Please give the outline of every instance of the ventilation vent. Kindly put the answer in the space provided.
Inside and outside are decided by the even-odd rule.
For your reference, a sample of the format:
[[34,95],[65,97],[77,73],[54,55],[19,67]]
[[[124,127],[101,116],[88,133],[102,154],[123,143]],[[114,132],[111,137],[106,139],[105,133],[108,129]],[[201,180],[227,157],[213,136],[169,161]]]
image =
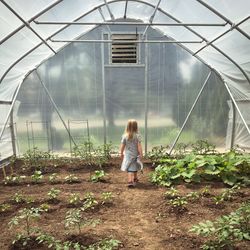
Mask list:
[[129,63],[137,63],[137,42],[133,42],[137,40],[137,35],[129,34],[116,34],[111,36],[112,42],[112,63],[120,64]]

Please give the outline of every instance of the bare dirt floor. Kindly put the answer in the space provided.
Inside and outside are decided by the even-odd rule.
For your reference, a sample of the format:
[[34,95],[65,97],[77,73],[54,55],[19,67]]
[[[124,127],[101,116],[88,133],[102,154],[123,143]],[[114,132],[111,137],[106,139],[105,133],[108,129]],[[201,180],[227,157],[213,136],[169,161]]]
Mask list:
[[[169,250],[180,250],[199,249],[205,239],[188,231],[193,225],[206,220],[213,220],[224,214],[228,214],[238,208],[242,202],[249,200],[250,193],[248,188],[242,188],[232,200],[216,206],[210,197],[223,191],[225,187],[222,183],[182,184],[175,186],[182,196],[194,191],[199,192],[208,184],[211,188],[211,195],[207,197],[201,197],[197,200],[188,203],[183,211],[175,211],[170,205],[164,195],[167,188],[155,186],[149,180],[149,175],[153,170],[150,163],[145,164],[144,173],[139,175],[139,182],[135,188],[128,188],[126,174],[119,169],[120,160],[114,160],[103,169],[108,173],[105,182],[92,183],[89,176],[96,170],[90,167],[78,165],[57,167],[55,171],[59,174],[60,183],[51,185],[48,180],[48,176],[52,173],[46,173],[40,184],[33,184],[27,180],[23,183],[15,186],[4,185],[1,179],[0,190],[0,204],[9,204],[10,208],[0,214],[0,249],[49,249],[45,246],[31,243],[24,247],[19,244],[12,245],[11,243],[18,232],[24,232],[24,223],[9,230],[8,222],[18,214],[18,210],[28,207],[37,207],[44,203],[49,203],[50,209],[46,212],[42,213],[41,218],[31,222],[32,227],[37,227],[52,235],[57,239],[63,241],[72,240],[86,246],[105,238],[118,239],[121,243],[118,249]],[[65,229],[64,223],[66,212],[74,207],[69,204],[70,193],[77,193],[83,198],[86,192],[92,192],[99,203],[93,210],[83,212],[85,217],[91,219],[100,219],[100,223],[94,227],[90,226],[83,227],[79,236],[77,229]],[[29,204],[25,203],[17,204],[11,200],[17,191],[28,197],[33,198],[34,202]],[[49,202],[47,194],[52,187],[61,190],[57,202]],[[106,204],[100,204],[102,192],[112,192],[114,197],[112,201]],[[74,174],[80,178],[80,183],[69,184],[64,182],[64,177],[70,174]],[[250,249],[250,244],[244,242],[239,244],[235,249]]]

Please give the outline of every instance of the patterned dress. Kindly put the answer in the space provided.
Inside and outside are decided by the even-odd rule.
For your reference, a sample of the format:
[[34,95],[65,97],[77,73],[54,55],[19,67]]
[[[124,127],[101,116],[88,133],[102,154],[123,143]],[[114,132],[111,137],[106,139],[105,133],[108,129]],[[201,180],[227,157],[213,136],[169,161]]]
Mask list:
[[139,154],[138,149],[138,143],[141,143],[141,136],[138,134],[134,134],[133,138],[132,139],[128,139],[126,135],[123,135],[122,138],[121,143],[125,145],[125,152],[121,168],[122,171],[132,172],[136,172],[141,169],[142,169],[142,164],[139,160],[138,158]]

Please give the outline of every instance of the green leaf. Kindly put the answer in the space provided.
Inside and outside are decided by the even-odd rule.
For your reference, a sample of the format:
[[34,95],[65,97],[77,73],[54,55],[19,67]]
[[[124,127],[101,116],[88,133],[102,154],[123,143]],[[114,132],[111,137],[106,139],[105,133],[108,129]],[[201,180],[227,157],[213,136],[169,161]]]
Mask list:
[[232,186],[237,182],[237,179],[235,175],[228,173],[225,173],[221,174],[221,177],[224,183],[229,185]]

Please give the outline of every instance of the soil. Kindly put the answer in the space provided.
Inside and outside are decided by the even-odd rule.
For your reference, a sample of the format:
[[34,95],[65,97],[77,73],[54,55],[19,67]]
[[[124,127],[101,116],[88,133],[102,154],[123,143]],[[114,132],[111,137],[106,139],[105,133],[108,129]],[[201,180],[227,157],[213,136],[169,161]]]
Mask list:
[[[0,204],[10,204],[11,207],[4,212],[0,212],[0,249],[49,249],[45,246],[37,243],[32,237],[27,246],[23,247],[20,241],[12,245],[16,233],[25,232],[23,223],[17,227],[9,228],[8,223],[17,213],[19,209],[27,207],[37,207],[44,203],[50,204],[50,209],[42,214],[41,218],[31,222],[32,227],[37,227],[50,234],[59,240],[64,241],[70,240],[74,242],[78,242],[86,246],[109,237],[122,241],[118,249],[172,250],[179,250],[200,249],[205,239],[188,231],[193,225],[206,220],[213,220],[238,208],[242,202],[249,200],[250,192],[249,188],[242,188],[231,200],[217,206],[213,204],[212,196],[221,192],[226,188],[222,183],[215,183],[187,184],[183,183],[175,187],[182,196],[194,191],[199,193],[205,186],[210,185],[211,196],[201,197],[197,200],[188,202],[184,208],[175,208],[170,205],[164,194],[168,188],[154,186],[149,180],[149,175],[153,170],[151,163],[145,163],[144,173],[139,175],[139,183],[133,188],[128,188],[126,173],[120,171],[119,159],[113,159],[104,169],[108,175],[103,182],[92,183],[89,176],[98,168],[86,166],[65,164],[61,167],[51,168],[39,184],[35,184],[28,180],[21,184],[12,186],[4,185],[1,180]],[[69,203],[70,193],[77,193],[83,198],[86,192],[92,192],[99,203],[94,209],[84,212],[84,217],[91,219],[100,219],[101,223],[93,227],[82,227],[80,236],[76,228],[68,230],[64,226],[65,214],[73,207]],[[33,199],[34,203],[24,203],[16,204],[11,199],[16,192],[20,192],[25,196]],[[55,202],[49,201],[47,194],[51,188],[59,189],[61,193]],[[102,192],[112,192],[114,197],[112,201],[101,205],[101,196]],[[79,177],[80,182],[71,184],[65,182],[64,177],[70,174],[74,174]],[[53,184],[49,184],[48,177],[52,172],[57,172],[60,182]],[[236,249],[250,249],[250,244],[244,242],[238,245]],[[21,173],[20,165],[13,171]]]

